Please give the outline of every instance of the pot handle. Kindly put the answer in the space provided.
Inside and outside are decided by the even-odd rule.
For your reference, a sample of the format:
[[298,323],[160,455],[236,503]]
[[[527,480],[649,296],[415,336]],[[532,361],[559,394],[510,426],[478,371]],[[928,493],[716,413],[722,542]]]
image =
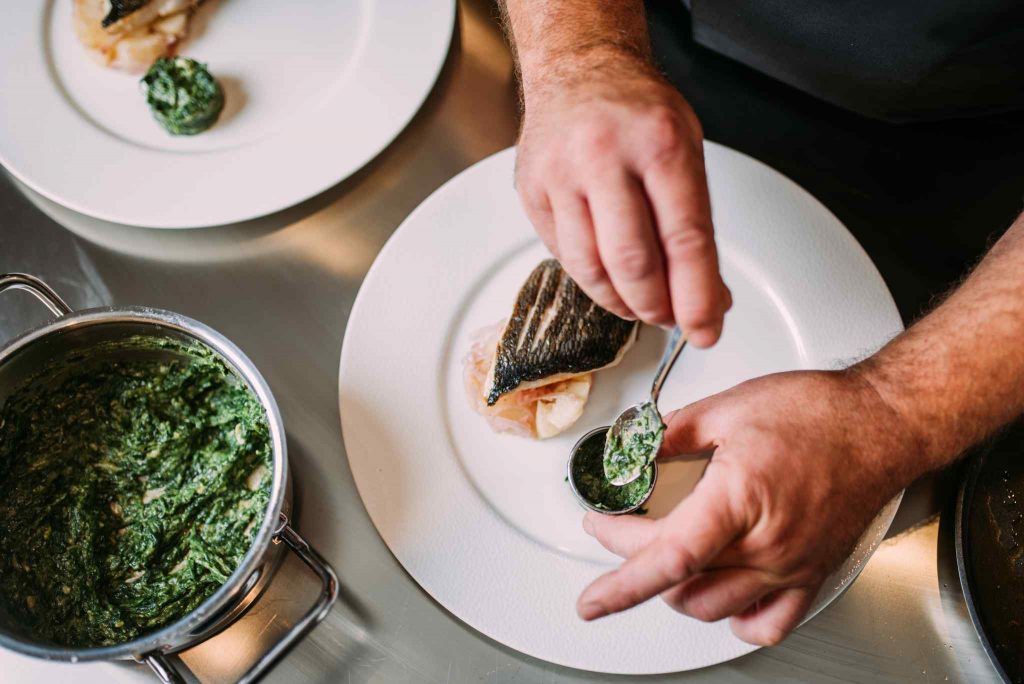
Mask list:
[[[260,657],[258,661],[238,680],[239,684],[253,684],[261,679],[305,636],[326,617],[338,596],[338,580],[335,572],[330,566],[289,523],[288,518],[282,513],[280,517],[282,524],[272,540],[275,544],[284,543],[318,576],[322,584],[321,592],[316,602],[289,631],[286,636]],[[161,653],[151,653],[141,658],[157,676],[163,684],[184,684],[185,680],[172,663]]]
[[18,273],[0,274],[0,292],[10,289],[21,289],[30,292],[38,299],[55,315],[59,317],[71,313],[72,309],[62,299],[58,294],[41,280],[31,275]]

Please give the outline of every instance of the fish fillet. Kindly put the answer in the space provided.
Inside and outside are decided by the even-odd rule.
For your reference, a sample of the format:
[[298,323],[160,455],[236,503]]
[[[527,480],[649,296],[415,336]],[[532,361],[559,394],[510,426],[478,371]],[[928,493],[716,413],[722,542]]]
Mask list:
[[90,54],[103,65],[130,72],[144,72],[158,58],[169,54],[174,46],[186,35],[192,11],[202,0],[74,0],[74,29],[79,39],[89,50]]
[[636,338],[638,323],[624,320],[599,307],[583,292],[554,259],[547,259],[537,266],[519,291],[512,314],[501,333],[483,389],[487,405],[492,406],[503,396],[512,392],[542,387],[613,366],[618,363]]
[[543,439],[556,435],[567,429],[581,416],[589,395],[593,374],[582,374],[567,380],[552,383],[536,388],[512,392],[504,395],[491,406],[486,403],[482,388],[491,364],[500,332],[506,327],[504,322],[478,330],[472,337],[470,349],[464,360],[463,377],[470,406],[485,418],[492,430]]

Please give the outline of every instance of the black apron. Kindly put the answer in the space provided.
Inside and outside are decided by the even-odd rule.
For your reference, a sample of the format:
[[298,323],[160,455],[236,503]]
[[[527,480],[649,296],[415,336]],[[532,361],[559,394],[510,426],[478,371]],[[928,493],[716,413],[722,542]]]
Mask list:
[[972,116],[1024,108],[1024,0],[691,0],[693,32],[696,42],[824,100],[873,118],[897,121],[937,119]]

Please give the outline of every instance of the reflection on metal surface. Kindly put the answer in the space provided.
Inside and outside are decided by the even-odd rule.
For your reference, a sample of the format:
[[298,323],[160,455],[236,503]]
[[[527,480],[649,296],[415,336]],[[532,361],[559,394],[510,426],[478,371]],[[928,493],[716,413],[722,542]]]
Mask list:
[[[223,227],[179,230],[167,230],[138,228],[107,222],[75,212],[40,195],[12,177],[10,179],[33,204],[53,219],[87,240],[110,250],[159,261],[212,264],[255,258],[271,254],[307,260],[318,266],[329,269],[341,278],[360,278],[368,268],[379,248],[378,243],[355,230],[345,231],[346,222],[330,220],[315,213],[312,220],[301,218],[288,225],[278,225],[278,216]],[[306,207],[300,206],[284,213],[301,212]],[[344,203],[339,200],[333,209],[337,214],[337,206]]]
[[110,250],[145,258],[189,262],[212,262],[237,258],[253,250],[251,243],[256,242],[275,229],[270,225],[227,226],[213,229],[163,230],[139,228],[108,222],[81,214],[47,199],[11,176],[7,180],[15,186],[39,209],[52,219],[86,240]]
[[845,681],[995,682],[994,674],[985,662],[976,639],[961,629],[962,619],[945,613],[945,602],[957,600],[954,586],[940,585],[936,572],[936,547],[939,540],[939,524],[934,520],[883,543],[869,562],[865,572],[842,598],[774,651],[803,649],[823,640],[829,643],[818,651],[819,657],[839,658],[838,662],[822,670]]

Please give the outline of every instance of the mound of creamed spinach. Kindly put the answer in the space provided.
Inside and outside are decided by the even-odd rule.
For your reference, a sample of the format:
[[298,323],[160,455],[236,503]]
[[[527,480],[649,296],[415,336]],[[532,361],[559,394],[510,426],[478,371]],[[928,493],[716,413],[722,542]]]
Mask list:
[[167,625],[189,613],[226,581],[245,555],[266,511],[272,474],[271,448],[266,414],[253,394],[211,353],[192,349],[182,359],[144,358],[93,361],[81,356],[54,364],[9,396],[0,409],[0,605],[36,639],[70,647],[90,647],[123,643]]

